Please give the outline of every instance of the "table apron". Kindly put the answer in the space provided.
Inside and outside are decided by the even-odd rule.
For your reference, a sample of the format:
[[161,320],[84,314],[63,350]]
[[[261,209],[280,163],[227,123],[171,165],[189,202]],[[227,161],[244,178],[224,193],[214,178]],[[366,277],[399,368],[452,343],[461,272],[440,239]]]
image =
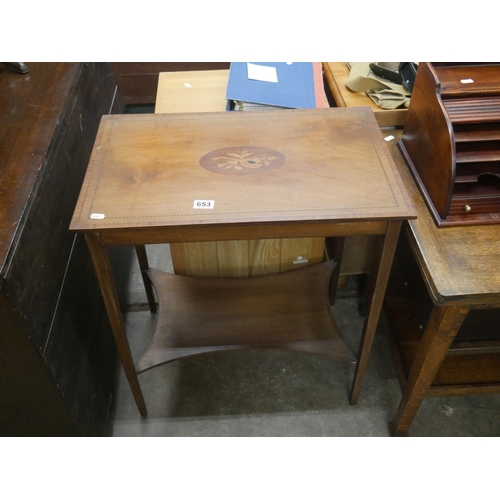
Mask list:
[[219,241],[288,238],[317,237],[334,237],[356,235],[384,235],[387,231],[387,221],[356,221],[354,222],[324,222],[301,224],[275,224],[238,227],[239,226],[225,227],[221,226],[213,227],[206,226],[190,227],[181,226],[164,228],[153,227],[121,230],[117,229],[109,230],[98,230],[94,232],[100,234],[101,243],[106,246],[133,245]]

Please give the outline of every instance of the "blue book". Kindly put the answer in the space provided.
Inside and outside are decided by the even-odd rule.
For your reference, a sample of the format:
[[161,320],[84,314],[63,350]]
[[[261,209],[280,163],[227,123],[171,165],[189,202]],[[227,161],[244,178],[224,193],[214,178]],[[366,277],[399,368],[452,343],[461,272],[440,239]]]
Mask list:
[[315,75],[317,70],[316,63],[308,62],[296,62],[292,63],[278,62],[260,62],[256,63],[238,62],[231,62],[226,95],[227,100],[239,102],[290,108],[317,108],[317,85]]

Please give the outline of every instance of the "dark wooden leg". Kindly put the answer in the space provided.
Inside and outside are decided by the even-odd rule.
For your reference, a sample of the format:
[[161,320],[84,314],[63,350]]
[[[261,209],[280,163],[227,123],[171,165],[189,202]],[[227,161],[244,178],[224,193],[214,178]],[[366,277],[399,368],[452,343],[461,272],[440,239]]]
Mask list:
[[367,290],[367,302],[365,320],[360,345],[357,362],[350,399],[350,403],[354,405],[357,403],[365,373],[382,306],[388,280],[401,226],[401,221],[394,221],[388,223],[387,231],[379,245],[378,255],[374,267],[373,271],[370,275]]
[[432,383],[447,353],[449,348],[468,313],[468,309],[464,307],[456,307],[434,306],[426,327],[421,343],[411,369],[409,377],[404,389],[402,398],[394,418],[389,425],[390,435],[395,436],[406,436],[410,426],[425,396],[426,392]]
[[143,280],[148,301],[151,313],[156,313],[157,307],[154,291],[150,280],[147,274],[148,268],[149,270],[149,265],[145,245],[139,245],[135,247],[140,267]]
[[86,239],[87,243],[103,297],[117,348],[119,357],[134,397],[138,408],[141,415],[145,416],[147,411],[141,388],[138,379],[126,334],[125,327],[109,259],[106,249],[102,246],[99,233],[86,233]]

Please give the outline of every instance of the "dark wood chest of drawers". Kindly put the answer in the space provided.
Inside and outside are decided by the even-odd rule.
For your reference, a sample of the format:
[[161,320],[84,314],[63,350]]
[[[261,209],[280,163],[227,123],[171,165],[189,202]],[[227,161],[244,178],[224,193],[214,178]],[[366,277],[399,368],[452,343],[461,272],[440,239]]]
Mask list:
[[110,112],[116,87],[110,63],[27,63],[31,71],[25,75],[13,73],[0,65],[0,420],[0,436],[92,436],[109,434],[116,353],[83,238],[70,234],[68,228],[101,116]]

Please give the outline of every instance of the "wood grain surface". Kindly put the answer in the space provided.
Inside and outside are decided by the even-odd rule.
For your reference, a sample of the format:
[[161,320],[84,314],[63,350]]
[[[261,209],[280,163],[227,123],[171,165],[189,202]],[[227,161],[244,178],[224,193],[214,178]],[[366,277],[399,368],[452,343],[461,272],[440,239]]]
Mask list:
[[[103,117],[87,173],[71,225],[71,230],[94,231],[133,228],[291,222],[322,220],[331,221],[347,221],[405,219],[413,216],[413,210],[371,110],[364,108],[347,109],[333,108],[318,110],[287,110],[263,113],[207,113],[113,116]],[[257,159],[252,154],[253,146],[270,150],[269,159],[275,150],[286,158],[285,164],[277,168],[246,167],[245,162]],[[200,166],[200,158],[216,151],[217,173]],[[213,201],[213,209],[199,209],[194,205],[197,200]],[[233,164],[235,148],[251,155]],[[242,175],[224,175],[229,171]]]
[[418,214],[417,218],[406,223],[403,230],[406,234],[425,279],[431,298],[435,304],[450,305],[467,304],[471,306],[477,305],[496,306],[500,305],[500,225],[437,227],[433,218],[409,170],[397,148],[396,140],[388,144]]
[[54,152],[55,145],[51,146],[51,151],[47,152],[45,146],[49,144],[55,132],[58,120],[63,118],[65,100],[80,69],[78,65],[69,63],[63,64],[29,63],[30,73],[24,75],[11,72],[5,67],[0,66],[0,137],[2,147],[0,149],[0,195],[0,271],[4,265],[11,246],[22,230],[28,197],[40,181],[41,166]]
[[234,278],[218,278],[214,279],[175,275],[152,269],[148,271],[159,299],[159,316],[155,335],[150,345],[136,367],[138,373],[178,358],[216,351],[259,349],[307,352],[326,356],[337,361],[355,362],[355,354],[340,334],[333,318],[328,298],[328,290],[331,276],[336,264],[332,260],[319,265],[307,268],[295,273],[261,276],[250,279]]

